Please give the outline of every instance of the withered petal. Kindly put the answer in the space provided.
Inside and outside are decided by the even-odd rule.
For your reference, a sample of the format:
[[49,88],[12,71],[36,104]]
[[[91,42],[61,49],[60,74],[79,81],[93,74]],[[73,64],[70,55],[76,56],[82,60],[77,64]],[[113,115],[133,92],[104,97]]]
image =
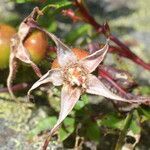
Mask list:
[[77,59],[75,55],[72,50],[59,39],[53,34],[49,32],[48,33],[45,29],[39,28],[37,26],[37,28],[47,34],[55,43],[57,47],[57,54],[58,62],[61,67],[63,67],[70,63],[76,62]]
[[61,96],[61,108],[58,120],[57,121],[57,122],[51,130],[50,132],[50,136],[51,136],[56,132],[59,127],[61,123],[67,116],[71,111],[75,105],[78,100],[79,100],[81,93],[81,89],[77,87],[74,88],[69,86],[70,85],[65,84],[62,89]]
[[36,6],[28,17],[24,19],[24,21],[20,24],[18,32],[12,37],[10,46],[11,48],[10,58],[9,65],[9,73],[7,81],[8,90],[13,99],[14,98],[13,91],[12,93],[11,87],[11,83],[13,79],[15,76],[16,68],[16,64],[18,58],[20,60],[31,65],[37,75],[37,76],[41,77],[42,76],[40,70],[36,64],[31,60],[30,55],[28,51],[24,46],[23,43],[26,37],[29,33],[31,29],[30,25],[27,24],[27,20],[33,20],[32,24],[34,21],[34,19],[35,15],[39,13],[39,10]]
[[109,41],[107,38],[107,41],[105,45],[102,49],[100,49],[92,54],[86,57],[81,60],[80,61],[80,65],[81,63],[83,67],[87,70],[88,70],[89,73],[93,72],[103,60],[108,50],[109,46]]
[[39,10],[36,6],[28,17],[24,19],[24,21],[20,24],[18,32],[11,40],[11,53],[13,53],[15,57],[22,61],[26,63],[31,64],[32,67],[37,75],[37,76],[41,77],[41,73],[39,68],[38,67],[31,59],[30,55],[28,51],[24,46],[24,44],[23,44],[25,39],[32,29],[33,29],[31,25],[29,25],[29,23],[32,19],[32,24],[37,23],[35,22],[33,17],[40,12],[39,11]]
[[37,81],[35,82],[29,90],[28,93],[28,98],[30,95],[31,91],[32,91],[38,87],[42,85],[47,83],[51,83],[56,86],[58,86],[62,85],[63,81],[63,79],[61,71],[58,69],[52,69],[54,70],[50,70],[45,74]]
[[150,98],[143,98],[135,96],[132,97],[132,99],[126,99],[119,96],[111,92],[97,77],[91,74],[88,75],[87,84],[87,88],[86,92],[90,94],[93,94],[103,96],[107,98],[112,99],[118,101],[120,101],[130,103],[142,103],[147,104],[145,103],[150,103]]

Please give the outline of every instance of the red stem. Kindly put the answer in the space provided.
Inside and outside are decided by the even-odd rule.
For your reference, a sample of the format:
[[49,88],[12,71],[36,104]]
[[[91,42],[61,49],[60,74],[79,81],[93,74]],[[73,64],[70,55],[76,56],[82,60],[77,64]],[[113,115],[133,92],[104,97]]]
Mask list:
[[122,53],[125,53],[124,57],[125,57],[132,60],[133,61],[138,64],[144,67],[145,69],[150,70],[150,64],[148,63],[146,63],[140,58],[135,54],[132,52],[130,50],[126,45],[119,40],[117,39],[118,38],[113,35],[111,35],[109,36],[111,40],[115,43],[121,48],[125,51],[122,51]]
[[107,74],[109,73],[107,72],[101,68],[100,70],[99,68],[99,75],[104,78],[112,84],[119,92],[125,96],[127,95],[126,91],[123,89],[116,83],[114,81],[110,75],[111,74]]
[[77,7],[78,9],[79,7],[79,10],[82,16],[85,20],[87,22],[92,25],[95,29],[95,30],[99,32],[103,32],[102,29],[103,31],[103,26],[96,22],[96,20],[92,17],[81,3],[80,0],[75,0],[75,4]]
[[[107,28],[103,25],[101,25],[98,23],[96,21],[89,13],[85,7],[83,5],[81,1],[82,0],[75,0],[75,4],[77,8],[78,8],[80,13],[86,22],[88,22],[98,33],[102,33],[103,34],[107,37],[108,35],[109,29]],[[120,55],[125,57],[129,59],[130,59],[136,63],[144,67],[145,69],[150,70],[150,64],[145,62],[141,59],[135,54],[132,52],[131,51],[125,44],[121,42],[118,38],[111,34],[109,34],[109,36],[110,40],[114,42],[116,44],[124,51],[121,52],[126,54],[122,55]],[[107,25],[108,27],[108,24]]]

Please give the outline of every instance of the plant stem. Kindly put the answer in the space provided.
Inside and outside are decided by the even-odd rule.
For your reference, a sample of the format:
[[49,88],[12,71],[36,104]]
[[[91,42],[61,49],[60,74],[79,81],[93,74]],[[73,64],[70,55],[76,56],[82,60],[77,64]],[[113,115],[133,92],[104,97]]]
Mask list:
[[126,56],[124,57],[128,57],[127,58],[132,60],[136,63],[144,67],[145,69],[150,70],[150,64],[146,63],[132,52],[131,52],[129,48],[116,37],[113,35],[111,35],[109,36],[110,40],[111,40],[116,44],[122,49],[125,51],[123,52],[122,50],[122,53],[125,53]]
[[122,95],[122,96],[126,96],[127,94],[127,92],[120,86],[116,83],[108,72],[101,68],[99,70],[99,75],[104,78],[112,84]]
[[[29,87],[30,86],[26,83],[21,83],[17,84],[11,87],[13,92],[17,92],[18,91],[23,90]],[[8,88],[0,88],[0,93],[8,92]]]
[[[53,8],[51,7],[55,8],[55,5],[54,4],[51,4],[47,5],[40,10],[43,14],[50,8]],[[41,15],[38,14],[36,18],[37,21]]]
[[96,31],[96,32],[101,33],[107,38],[109,37],[111,41],[112,41],[121,48],[122,52],[121,56],[123,56],[131,60],[137,64],[142,66],[144,68],[148,70],[150,70],[150,64],[145,62],[135,54],[127,47],[129,46],[127,46],[116,37],[110,33],[108,24],[107,23],[107,27],[104,25],[99,24],[89,13],[88,11],[84,6],[82,2],[82,0],[75,0],[75,5],[78,9],[80,13],[83,18],[83,20],[91,25]]
[[124,145],[124,140],[129,127],[132,120],[133,114],[133,112],[130,112],[127,116],[125,120],[124,126],[121,132],[120,133],[118,140],[116,145],[115,150],[121,150],[123,145]]

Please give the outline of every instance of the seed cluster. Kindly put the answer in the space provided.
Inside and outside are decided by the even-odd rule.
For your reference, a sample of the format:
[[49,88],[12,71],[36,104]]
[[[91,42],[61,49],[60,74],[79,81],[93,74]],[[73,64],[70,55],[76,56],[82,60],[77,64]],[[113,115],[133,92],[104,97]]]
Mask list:
[[87,73],[86,73],[85,69],[84,69],[80,66],[78,65],[80,64],[72,64],[74,65],[69,65],[64,71],[64,81],[65,81],[72,86],[81,87],[83,89],[87,88],[86,87],[86,83],[85,85],[87,77]]

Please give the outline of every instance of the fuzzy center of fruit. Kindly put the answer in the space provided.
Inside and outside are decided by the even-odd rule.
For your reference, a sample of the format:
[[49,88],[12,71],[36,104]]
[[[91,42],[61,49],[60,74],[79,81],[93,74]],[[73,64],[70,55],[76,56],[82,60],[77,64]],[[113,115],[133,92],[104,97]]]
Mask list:
[[74,65],[75,66],[72,66],[68,68],[64,71],[64,76],[66,81],[72,86],[76,86],[81,87],[85,89],[86,87],[85,80],[86,82],[86,73],[82,67]]

